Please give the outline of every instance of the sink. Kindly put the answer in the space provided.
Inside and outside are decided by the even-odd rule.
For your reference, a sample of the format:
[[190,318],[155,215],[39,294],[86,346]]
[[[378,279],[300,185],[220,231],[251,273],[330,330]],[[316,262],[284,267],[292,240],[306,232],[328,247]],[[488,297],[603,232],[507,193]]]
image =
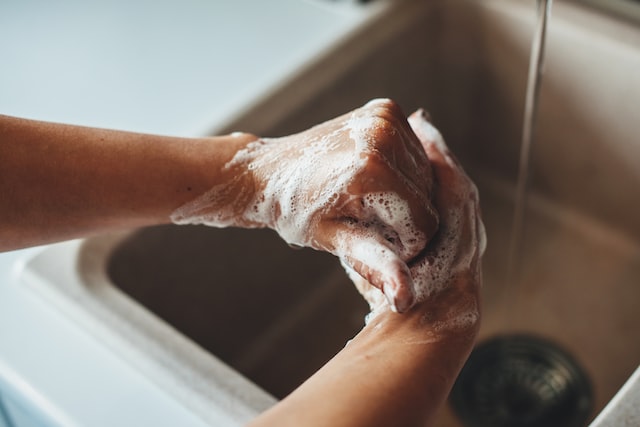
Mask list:
[[[640,143],[632,137],[640,133],[636,104],[640,91],[636,73],[640,66],[640,29],[570,2],[556,2],[549,30],[546,65],[532,162],[520,279],[506,284],[506,265],[529,48],[536,11],[532,3],[505,0],[409,2],[403,13],[388,20],[402,24],[369,29],[327,56],[219,131],[241,130],[274,137],[298,131],[382,96],[395,99],[408,112],[424,106],[479,187],[489,244],[484,261],[484,318],[478,342],[509,333],[524,333],[553,341],[570,354],[587,375],[593,397],[589,419],[593,419],[618,391],[640,363],[638,302],[640,298],[640,201],[633,195],[640,184]],[[281,399],[330,359],[362,327],[367,308],[333,256],[311,250],[290,248],[269,230],[215,229],[198,226],[169,225],[86,239],[78,248],[78,268],[88,289],[100,280],[133,300],[136,307],[162,325],[202,358],[215,357],[243,376],[262,393]],[[328,81],[321,70],[348,56],[349,69]],[[448,406],[440,414],[438,426],[462,426]]]
[[[599,412],[640,363],[638,302],[640,298],[640,235],[637,222],[640,212],[638,200],[625,195],[639,179],[640,155],[628,159],[622,168],[620,155],[640,148],[625,146],[624,131],[640,129],[625,111],[602,112],[601,105],[625,95],[610,92],[624,86],[636,94],[640,89],[629,68],[625,82],[607,82],[607,75],[591,75],[583,69],[568,82],[572,72],[567,52],[578,49],[572,57],[586,66],[579,37],[587,32],[592,56],[616,42],[615,34],[604,18],[571,5],[557,4],[550,27],[546,74],[542,89],[530,195],[527,208],[521,280],[507,285],[505,278],[525,78],[535,8],[504,1],[464,2],[439,2],[411,24],[396,33],[347,72],[287,116],[266,124],[257,117],[288,94],[275,95],[229,127],[269,135],[281,135],[294,132],[353,108],[376,96],[392,96],[408,111],[422,105],[427,108],[449,142],[479,186],[489,242],[484,264],[484,320],[479,341],[510,332],[523,332],[551,340],[570,353],[589,378],[593,392],[592,417]],[[309,250],[292,251],[271,232],[170,226],[137,231],[114,249],[109,262],[109,276],[118,287],[279,399],[291,391],[342,347],[361,328],[366,308],[333,258]],[[439,425],[460,425],[449,409],[444,409]],[[607,54],[612,61],[630,61],[626,55]],[[593,34],[583,25],[597,23]],[[590,107],[588,96],[600,97]],[[637,49],[630,57],[637,62],[639,55]],[[621,25],[618,31],[632,31]]]
[[362,326],[367,307],[344,273],[340,263],[333,256],[308,249],[293,250],[271,230],[216,229],[199,226],[165,226],[141,230],[128,237],[115,248],[108,263],[108,276],[118,287],[210,352],[278,398],[284,397],[333,356]]

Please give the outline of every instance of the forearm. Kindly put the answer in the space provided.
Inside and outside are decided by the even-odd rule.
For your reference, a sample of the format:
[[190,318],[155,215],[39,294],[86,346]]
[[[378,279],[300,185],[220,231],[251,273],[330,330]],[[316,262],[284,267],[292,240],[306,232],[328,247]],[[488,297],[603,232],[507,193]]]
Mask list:
[[471,350],[478,327],[472,324],[468,329],[445,334],[434,334],[432,329],[425,325],[421,315],[415,311],[406,314],[386,313],[369,324],[333,359],[292,394],[252,423],[251,427],[280,426],[332,426],[351,427],[398,426],[426,426],[445,400],[459,371]]
[[224,166],[250,137],[227,137],[192,139],[140,134],[49,123],[0,116],[0,250],[7,250],[82,236],[115,229],[165,223],[174,209],[224,179]]

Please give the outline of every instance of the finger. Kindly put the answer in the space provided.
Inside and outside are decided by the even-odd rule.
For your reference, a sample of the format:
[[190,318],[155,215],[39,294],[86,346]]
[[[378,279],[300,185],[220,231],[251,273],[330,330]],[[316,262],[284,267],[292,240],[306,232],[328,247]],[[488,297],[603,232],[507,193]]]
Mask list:
[[390,243],[403,260],[408,261],[420,253],[437,228],[438,220],[438,215],[429,198],[413,186],[401,175],[376,158],[372,158],[367,165],[366,169],[361,172],[347,190],[352,196],[339,205],[340,216],[347,218],[353,218],[359,226],[366,228],[375,228],[378,234]]
[[390,167],[396,171],[419,194],[430,200],[432,192],[432,177],[428,159],[422,146],[409,124],[406,117],[399,106],[391,100],[377,100],[367,104],[370,113],[379,118],[380,122],[375,131],[375,137],[374,152],[380,153]]
[[364,233],[360,230],[347,229],[336,233],[336,239],[338,243],[335,247],[334,252],[341,260],[345,264],[352,269],[368,282],[383,292],[392,310],[399,312],[405,312],[414,304],[415,296],[410,270],[406,264],[388,244],[384,239],[374,233]]
[[446,194],[452,197],[467,197],[471,196],[477,198],[477,191],[473,183],[463,170],[461,165],[449,149],[440,133],[428,120],[428,116],[424,110],[420,109],[413,113],[408,120],[411,127],[418,138],[421,142],[431,162],[434,175],[439,186],[448,188]]
[[368,303],[371,311],[373,311],[385,306],[389,306],[386,298],[383,292],[379,289],[375,287],[365,279],[350,266],[341,259],[341,264],[345,271],[357,290]]
[[431,162],[445,162],[460,169],[460,164],[451,152],[448,147],[439,131],[433,126],[429,120],[429,116],[422,108],[410,115],[408,121],[412,129],[422,144],[428,157]]
[[416,256],[422,251],[437,228],[437,213],[430,203],[426,203],[422,196],[407,189],[403,189],[396,192],[379,192],[366,194],[362,199],[363,203],[362,208],[363,216],[370,218],[370,229],[374,230],[384,239],[385,243],[390,245],[404,261],[408,261]]
[[359,172],[347,190],[349,194],[356,195],[355,199],[343,205],[344,215],[376,225],[405,261],[412,259],[422,251],[437,228],[438,216],[431,203],[433,188],[433,178],[426,154],[415,134],[410,127],[404,114],[396,103],[387,99],[372,100],[354,114],[372,119],[373,123],[368,125],[366,139],[368,145],[362,157],[365,165]]
[[431,188],[426,184],[430,183],[429,175],[430,171],[428,159],[417,137],[409,125],[406,117],[399,105],[390,99],[371,101],[366,105],[373,115],[383,119],[388,124],[387,129],[389,135],[385,138],[381,138],[381,144],[375,148],[381,151],[385,157],[391,161],[395,167],[399,168],[402,173],[406,173],[410,181],[419,186],[422,193],[430,194]]
[[422,110],[418,110],[410,116],[409,121],[412,128],[424,145],[433,164],[434,173],[440,186],[445,186],[447,191],[438,191],[436,203],[440,209],[457,202],[459,210],[467,211],[466,220],[470,222],[472,229],[471,236],[478,245],[480,254],[484,252],[486,245],[484,225],[481,219],[479,203],[479,194],[476,186],[466,174],[461,165],[448,148],[441,135],[428,120],[428,115]]
[[411,268],[418,301],[445,287],[451,278],[464,271],[479,269],[479,258],[484,250],[486,243],[483,226],[479,210],[479,199],[477,189],[449,150],[440,134],[429,122],[424,112],[420,110],[410,116],[409,123],[424,147],[431,162],[437,185],[434,202],[440,214],[440,228],[436,237],[430,244],[424,257],[413,264]]

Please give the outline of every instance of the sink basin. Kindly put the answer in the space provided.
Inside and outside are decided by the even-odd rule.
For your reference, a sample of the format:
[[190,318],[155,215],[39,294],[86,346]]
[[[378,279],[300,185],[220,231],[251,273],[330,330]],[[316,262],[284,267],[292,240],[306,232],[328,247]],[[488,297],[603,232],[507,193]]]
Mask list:
[[199,226],[166,226],[141,230],[128,237],[115,248],[108,263],[108,273],[111,280],[125,292],[210,352],[275,396],[281,398],[290,392],[333,356],[361,327],[367,307],[333,256],[308,249],[292,249],[270,230],[216,229]]
[[[367,308],[333,257],[310,250],[292,250],[272,232],[264,230],[212,229],[198,226],[188,227],[167,226],[140,230],[129,236],[114,249],[108,265],[109,276],[116,285],[156,314],[277,398],[282,398],[317,370],[362,327]],[[529,208],[523,280],[510,290],[504,282],[508,224],[513,207],[505,183],[479,180],[485,222],[490,240],[484,263],[484,320],[479,340],[510,332],[525,332],[553,340],[573,355],[590,379],[595,397],[593,416],[610,399],[634,370],[640,359],[640,344],[636,338],[640,322],[637,316],[638,289],[636,284],[640,274],[640,246],[572,212],[562,211],[546,199],[532,198]],[[459,425],[447,407],[438,425]]]
[[[359,35],[220,131],[243,130],[269,136],[289,134],[348,111],[377,96],[392,97],[408,112],[424,106],[479,187],[489,244],[484,261],[484,318],[479,341],[512,332],[525,333],[553,341],[571,355],[587,375],[593,395],[590,419],[599,413],[640,363],[638,302],[640,298],[640,204],[634,195],[640,183],[640,145],[629,136],[640,134],[635,105],[639,98],[640,30],[570,3],[557,2],[549,29],[546,74],[543,82],[526,217],[520,279],[507,285],[505,275],[528,56],[535,12],[533,4],[500,0],[486,2],[462,1],[408,2],[403,15],[388,18],[402,24]],[[87,287],[100,276],[141,305],[205,354],[213,355],[278,399],[286,395],[319,368],[362,327],[367,308],[333,256],[309,250],[293,250],[269,230],[214,229],[197,226],[164,226],[137,230],[117,237],[105,236],[87,239],[79,250],[81,264],[97,258],[100,275],[84,274]],[[349,56],[349,70],[327,82],[321,70],[333,61],[342,61]],[[461,426],[449,406],[441,412],[438,426]],[[374,40],[377,46],[359,55],[359,47]]]

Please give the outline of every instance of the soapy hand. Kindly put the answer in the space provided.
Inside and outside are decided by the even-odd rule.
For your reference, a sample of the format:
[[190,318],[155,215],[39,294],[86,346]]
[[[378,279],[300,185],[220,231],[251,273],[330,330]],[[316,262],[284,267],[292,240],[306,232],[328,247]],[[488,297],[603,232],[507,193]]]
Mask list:
[[266,227],[274,229],[290,244],[328,251],[338,256],[344,264],[382,292],[394,310],[403,311],[409,308],[416,298],[408,264],[423,250],[437,228],[438,217],[431,203],[433,176],[426,154],[399,107],[391,100],[374,100],[359,109],[295,135],[270,139],[258,139],[245,146],[226,166],[231,178],[197,199],[177,210],[172,216],[173,221],[179,223],[202,223],[215,226]]
[[[470,327],[475,328],[479,319],[479,291],[481,283],[481,258],[486,246],[486,237],[480,214],[478,190],[445,144],[440,134],[429,121],[425,112],[420,109],[410,116],[408,120],[414,132],[420,140],[429,159],[435,176],[434,203],[439,213],[440,223],[438,231],[423,252],[410,263],[410,271],[416,291],[417,308],[425,313],[422,321],[439,331],[462,329]],[[373,315],[388,309],[387,303],[378,290],[356,275],[351,275],[357,287],[370,304]]]

